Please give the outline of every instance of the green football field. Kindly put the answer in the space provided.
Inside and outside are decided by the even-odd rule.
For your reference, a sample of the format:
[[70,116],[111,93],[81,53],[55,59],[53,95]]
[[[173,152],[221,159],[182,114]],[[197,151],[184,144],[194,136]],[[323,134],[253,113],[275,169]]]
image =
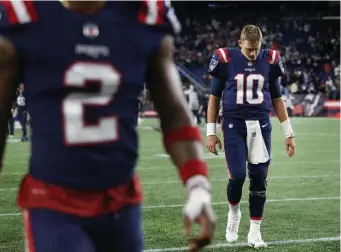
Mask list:
[[[288,158],[284,150],[284,144],[283,133],[277,119],[273,120],[273,135],[272,164],[269,170],[268,189],[268,198],[262,228],[262,236],[269,246],[268,251],[317,252],[340,251],[340,121],[335,119],[293,118],[292,122],[296,133],[297,153],[293,158]],[[150,119],[144,121],[140,129],[140,160],[137,170],[142,182],[145,196],[143,218],[145,241],[145,251],[153,252],[174,251],[185,251],[186,241],[182,236],[182,222],[181,211],[186,198],[186,191],[180,183],[176,170],[171,164],[162,147],[160,134],[152,130],[150,126],[156,126],[158,121]],[[4,170],[0,180],[0,252],[22,252],[24,248],[23,235],[19,210],[15,204],[17,188],[23,174],[27,169],[27,164],[29,156],[29,144],[11,141],[8,145],[6,154]],[[225,238],[226,219],[228,207],[226,201],[227,174],[223,151],[217,157],[205,152],[205,158],[209,165],[210,176],[213,187],[213,204],[218,218],[215,240],[212,246],[204,251],[252,251],[245,244],[249,225],[248,214],[248,181],[245,185],[242,203],[242,220],[238,244],[226,245]],[[20,133],[16,132],[18,139]]]

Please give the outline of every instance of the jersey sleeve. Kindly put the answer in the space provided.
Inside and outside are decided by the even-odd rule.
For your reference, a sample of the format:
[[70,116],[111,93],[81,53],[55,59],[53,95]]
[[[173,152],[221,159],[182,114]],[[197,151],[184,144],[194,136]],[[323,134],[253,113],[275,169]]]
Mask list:
[[38,16],[35,7],[34,3],[31,1],[12,0],[14,1],[0,1],[0,35],[10,40],[14,45],[19,52],[22,50],[25,45],[25,40],[24,35],[27,28],[29,24],[34,23],[38,21]]
[[139,6],[137,18],[139,23],[152,27],[155,29],[162,31],[167,34],[174,35],[172,36],[179,34],[181,31],[181,25],[169,0],[165,1],[144,0],[139,3]]
[[278,78],[274,79],[270,79],[269,82],[269,90],[272,101],[274,99],[280,98],[282,96],[281,92],[280,79]]
[[285,71],[284,70],[283,62],[282,61],[279,52],[274,50],[269,50],[268,61],[268,62],[270,66],[270,79],[276,79],[279,77],[285,76],[284,75]]
[[225,48],[219,48],[221,49],[217,49],[212,56],[208,66],[208,73],[212,76],[216,78],[221,80],[225,80],[226,76],[226,72],[225,69],[227,65],[227,64],[230,60],[230,58],[228,50]]
[[210,92],[210,94],[215,96],[221,98],[223,92],[225,87],[225,81],[217,78],[213,77],[211,81]]

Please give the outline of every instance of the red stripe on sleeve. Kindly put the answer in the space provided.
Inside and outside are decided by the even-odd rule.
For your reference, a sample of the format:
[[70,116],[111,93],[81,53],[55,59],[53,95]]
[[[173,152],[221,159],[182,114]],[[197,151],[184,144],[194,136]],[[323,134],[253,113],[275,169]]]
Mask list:
[[0,1],[0,4],[4,6],[8,20],[10,24],[18,24],[19,22],[19,21],[14,10],[12,5],[10,1]]
[[143,0],[141,4],[140,10],[138,12],[138,21],[141,23],[146,23],[146,20],[148,12],[148,5],[147,0]]
[[158,10],[157,20],[157,24],[162,24],[164,23],[165,7],[164,1],[162,1],[158,0],[157,4]]
[[269,50],[268,62],[270,65],[272,58],[273,50]]
[[219,49],[217,50],[216,51],[216,52],[221,62],[225,62],[224,58]]
[[27,10],[27,14],[28,13],[30,17],[33,22],[38,20],[38,16],[33,2],[31,1],[29,1],[25,0],[24,3],[26,7]]

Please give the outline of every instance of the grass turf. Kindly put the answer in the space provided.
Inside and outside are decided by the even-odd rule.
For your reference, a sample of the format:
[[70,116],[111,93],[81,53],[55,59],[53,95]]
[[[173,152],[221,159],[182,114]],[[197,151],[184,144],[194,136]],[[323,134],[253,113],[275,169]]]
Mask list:
[[[263,238],[270,243],[268,251],[285,251],[315,252],[340,251],[340,147],[340,121],[335,119],[313,118],[294,118],[292,122],[296,133],[297,153],[293,158],[288,158],[284,150],[284,142],[282,130],[277,120],[273,120],[272,149],[272,163],[269,170],[268,191],[268,202],[266,206],[262,229]],[[145,197],[143,218],[146,250],[157,249],[161,251],[169,251],[186,246],[186,241],[182,236],[182,223],[181,210],[186,198],[186,191],[181,185],[176,171],[163,151],[160,134],[150,129],[158,124],[153,118],[144,121],[140,129],[140,160],[137,170],[143,184]],[[10,141],[6,153],[4,170],[0,182],[0,252],[16,252],[23,251],[24,245],[20,214],[15,204],[16,190],[23,174],[27,169],[29,153],[29,143],[25,143]],[[213,246],[204,251],[247,251],[252,250],[241,243],[245,243],[248,230],[248,203],[247,182],[244,188],[242,207],[242,220],[240,230],[239,243],[227,248],[225,240],[225,233],[227,212],[226,195],[227,172],[223,152],[219,152],[218,157],[205,152],[205,157],[208,163],[213,187],[213,196],[214,208],[218,218],[216,236]],[[19,139],[20,133],[16,132]]]

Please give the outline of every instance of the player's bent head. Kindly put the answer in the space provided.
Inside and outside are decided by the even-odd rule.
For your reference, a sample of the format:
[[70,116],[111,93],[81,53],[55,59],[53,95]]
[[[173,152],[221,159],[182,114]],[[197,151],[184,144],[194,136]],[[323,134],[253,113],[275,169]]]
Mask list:
[[24,84],[22,82],[19,86],[19,89],[22,93],[24,90]]
[[254,25],[247,25],[243,27],[238,43],[241,49],[243,54],[250,60],[255,60],[257,57],[261,46],[262,40],[262,33],[259,27],[258,27]]

